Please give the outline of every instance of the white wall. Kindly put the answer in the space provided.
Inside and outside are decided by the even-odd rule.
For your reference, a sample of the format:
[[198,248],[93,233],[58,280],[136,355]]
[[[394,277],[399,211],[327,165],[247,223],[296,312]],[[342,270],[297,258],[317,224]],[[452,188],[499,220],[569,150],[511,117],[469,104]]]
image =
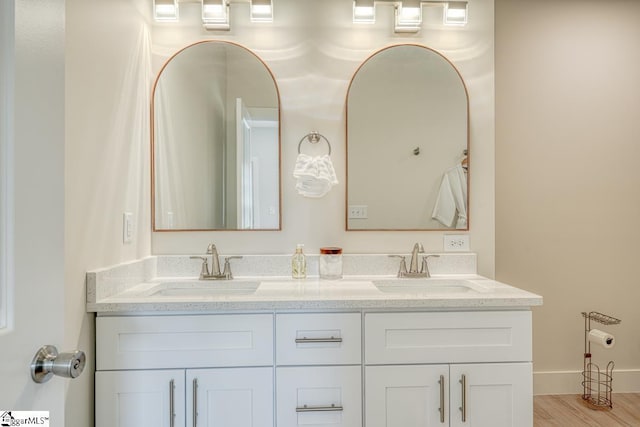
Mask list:
[[614,333],[618,341],[614,350],[605,351],[593,346],[594,362],[604,366],[608,360],[615,360],[614,391],[640,391],[640,288],[637,267],[640,256],[640,228],[637,223],[640,213],[640,167],[640,79],[640,2],[617,0],[607,2],[559,0],[553,2],[497,0],[496,8],[496,275],[498,279],[544,295],[544,306],[534,309],[534,364],[536,393],[565,393],[578,391],[581,379],[584,323],[580,313],[584,311],[600,311],[622,319],[619,326],[595,326]]
[[[166,58],[181,47],[203,39],[223,39],[237,42],[256,52],[273,71],[280,90],[282,114],[282,177],[283,229],[279,232],[214,232],[152,233],[152,251],[157,254],[180,253],[202,253],[209,242],[216,242],[221,253],[292,253],[296,243],[303,242],[309,253],[317,252],[318,246],[341,245],[347,253],[380,253],[409,251],[415,241],[423,242],[427,251],[442,251],[442,232],[345,232],[345,130],[344,107],[347,88],[353,73],[366,58],[382,47],[405,42],[424,44],[441,52],[457,66],[468,87],[470,100],[472,174],[470,191],[471,231],[471,247],[479,256],[480,273],[493,277],[494,270],[494,143],[493,0],[477,0],[469,4],[469,25],[463,28],[446,28],[441,25],[442,8],[425,8],[423,30],[417,34],[393,34],[393,7],[379,5],[376,24],[357,26],[352,23],[352,3],[344,0],[282,0],[275,3],[275,22],[271,24],[250,24],[247,4],[232,4],[231,32],[206,32],[200,25],[199,4],[181,3],[181,23],[154,25],[152,34],[154,58],[153,69],[156,74]],[[320,200],[306,199],[296,194],[291,173],[297,153],[297,144],[303,136],[316,129],[331,141],[334,161],[340,184]]]
[[[66,427],[85,427],[93,425],[94,316],[86,314],[85,271],[149,255],[150,239],[149,122],[150,76],[150,47],[145,15],[149,9],[148,1],[112,0],[107,2],[95,0],[66,0],[66,57],[65,238],[65,348],[82,348],[87,354],[88,365],[84,374],[70,383],[66,395]],[[132,244],[122,244],[122,215],[124,211],[132,212],[136,220],[137,236]]]

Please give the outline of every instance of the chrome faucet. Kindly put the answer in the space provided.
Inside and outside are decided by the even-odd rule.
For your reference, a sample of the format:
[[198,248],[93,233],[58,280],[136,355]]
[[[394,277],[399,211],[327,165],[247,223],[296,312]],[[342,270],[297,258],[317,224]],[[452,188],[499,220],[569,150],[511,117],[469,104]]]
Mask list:
[[212,261],[212,267],[210,272],[207,257],[195,256],[189,257],[192,259],[200,259],[203,261],[199,278],[202,280],[228,280],[233,278],[230,265],[230,259],[241,259],[243,256],[233,256],[225,257],[224,265],[224,269],[221,274],[220,269],[219,256],[215,244],[209,244],[207,248],[207,255],[211,255]]
[[432,254],[423,256],[420,268],[418,267],[420,255],[425,253],[422,244],[416,243],[413,248],[411,256],[410,265],[408,271],[407,269],[405,257],[401,255],[388,255],[391,257],[396,257],[400,258],[400,264],[397,276],[399,278],[427,278],[431,277],[428,264],[428,258],[433,257],[439,257],[439,255]]

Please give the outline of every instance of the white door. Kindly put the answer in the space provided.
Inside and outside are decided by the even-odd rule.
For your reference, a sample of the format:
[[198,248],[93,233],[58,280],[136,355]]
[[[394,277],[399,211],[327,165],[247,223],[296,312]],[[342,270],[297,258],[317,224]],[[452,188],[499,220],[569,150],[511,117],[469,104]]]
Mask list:
[[[273,414],[273,367],[260,367],[258,368],[235,368],[187,370],[187,425],[202,427],[273,427],[274,423]],[[196,421],[192,420],[196,413]]]
[[0,410],[27,410],[50,411],[51,426],[64,426],[65,385],[68,380],[55,377],[43,385],[31,381],[29,366],[37,350],[46,344],[62,346],[64,335],[64,141],[65,111],[64,96],[65,86],[64,63],[64,0],[34,0],[28,1],[2,0],[0,6],[0,265]]
[[237,183],[237,198],[238,228],[243,229],[250,229],[255,228],[254,219],[254,208],[253,204],[254,200],[253,170],[251,160],[251,116],[246,106],[243,102],[241,98],[236,98],[236,163],[238,180]]
[[365,373],[365,417],[366,427],[424,427],[448,425],[449,415],[448,403],[449,385],[449,365],[396,365],[394,366],[367,366]]
[[532,376],[532,363],[503,363],[501,364],[485,364],[451,365],[450,370],[451,383],[450,388],[451,414],[450,418],[452,427],[531,427],[533,423]]
[[132,370],[130,371],[102,371],[96,372],[95,394],[96,406],[95,412],[96,427],[185,427],[185,370]]

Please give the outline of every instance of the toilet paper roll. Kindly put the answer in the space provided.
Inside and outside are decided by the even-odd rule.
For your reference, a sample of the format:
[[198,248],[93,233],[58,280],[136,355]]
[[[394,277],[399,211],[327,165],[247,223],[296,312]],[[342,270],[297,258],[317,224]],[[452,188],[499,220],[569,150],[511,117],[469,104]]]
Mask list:
[[608,349],[614,347],[615,341],[614,336],[604,331],[596,329],[591,329],[588,334],[588,338],[589,342],[596,344]]

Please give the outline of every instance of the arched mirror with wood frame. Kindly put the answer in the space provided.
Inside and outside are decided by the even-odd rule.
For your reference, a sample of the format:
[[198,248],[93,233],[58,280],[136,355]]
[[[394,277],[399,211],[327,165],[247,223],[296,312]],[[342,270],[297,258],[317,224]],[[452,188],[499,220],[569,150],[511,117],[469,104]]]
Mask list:
[[421,45],[404,44],[387,47],[373,54],[356,70],[349,87],[346,104],[347,140],[347,185],[346,218],[347,230],[468,230],[469,150],[469,106],[467,89],[457,68],[439,52]]

